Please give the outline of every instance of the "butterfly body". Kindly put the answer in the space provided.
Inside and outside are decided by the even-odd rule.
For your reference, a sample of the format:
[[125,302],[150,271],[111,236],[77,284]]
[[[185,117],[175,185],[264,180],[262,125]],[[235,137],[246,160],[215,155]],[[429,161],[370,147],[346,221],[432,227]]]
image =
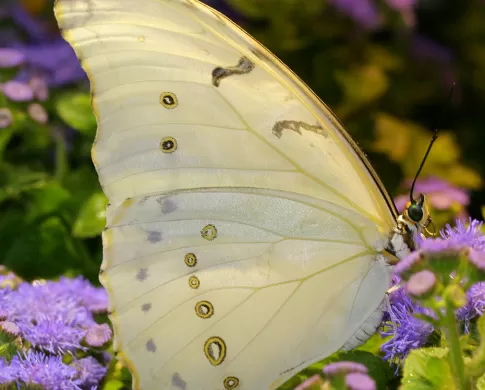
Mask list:
[[132,371],[134,389],[191,390],[272,390],[302,369],[340,349],[356,347],[372,334],[381,321],[385,294],[391,283],[391,267],[384,254],[388,251],[400,258],[409,252],[410,230],[397,222],[395,207],[365,157],[328,108],[298,78],[261,45],[220,14],[195,0],[56,0],[56,14],[65,38],[71,43],[90,78],[98,131],[92,155],[104,191],[110,201],[103,241],[104,252],[100,279],[109,292],[111,318],[115,332],[115,350]]

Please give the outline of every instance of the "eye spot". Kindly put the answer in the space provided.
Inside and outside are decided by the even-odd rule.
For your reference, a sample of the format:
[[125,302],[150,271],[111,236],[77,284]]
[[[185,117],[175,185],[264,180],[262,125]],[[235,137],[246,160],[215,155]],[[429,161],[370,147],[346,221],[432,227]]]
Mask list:
[[197,263],[197,258],[194,253],[189,253],[185,255],[185,264],[190,267],[194,267]]
[[225,389],[230,390],[236,389],[237,388],[239,384],[239,380],[238,378],[233,376],[228,376],[230,377],[226,377],[224,381],[224,385]]
[[215,226],[211,224],[207,224],[201,231],[201,234],[203,238],[210,241],[214,240],[217,236],[217,230]]
[[211,317],[214,313],[214,308],[212,304],[208,301],[200,301],[196,304],[195,308],[196,314],[201,318],[206,319]]
[[160,96],[159,101],[162,106],[168,109],[173,109],[177,107],[178,105],[178,100],[175,94],[174,94],[170,92],[163,92]]
[[192,289],[196,289],[199,288],[200,284],[200,280],[195,276],[191,276],[189,279],[188,283],[189,285]]
[[170,137],[165,137],[161,140],[160,145],[160,150],[164,153],[173,153],[177,148],[177,142],[175,138],[168,136]]
[[139,35],[137,38],[138,41],[141,42],[145,42],[145,36],[143,35]]
[[205,342],[204,347],[204,352],[206,356],[209,361],[213,366],[217,366],[221,364],[224,360],[227,352],[226,345],[223,339],[219,337],[211,337]]

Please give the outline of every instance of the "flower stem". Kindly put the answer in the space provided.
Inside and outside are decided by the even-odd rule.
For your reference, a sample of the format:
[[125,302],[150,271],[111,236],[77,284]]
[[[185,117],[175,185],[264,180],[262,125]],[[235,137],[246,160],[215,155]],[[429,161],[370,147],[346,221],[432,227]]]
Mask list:
[[469,389],[465,372],[465,368],[459,339],[459,335],[455,315],[455,306],[450,302],[446,302],[445,315],[443,319],[444,330],[450,349],[449,356],[451,368],[455,378],[457,386],[457,389],[463,390],[467,390]]
[[55,178],[60,181],[64,178],[68,170],[67,159],[67,154],[65,142],[63,135],[59,132],[58,134],[55,134],[56,150],[56,155],[55,160],[56,158],[55,173]]

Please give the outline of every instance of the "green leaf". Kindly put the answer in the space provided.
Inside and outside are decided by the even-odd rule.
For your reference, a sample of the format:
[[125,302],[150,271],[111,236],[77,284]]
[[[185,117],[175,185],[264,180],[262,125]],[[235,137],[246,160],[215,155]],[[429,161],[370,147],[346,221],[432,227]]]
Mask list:
[[29,202],[27,214],[27,218],[30,222],[41,216],[53,213],[60,213],[63,205],[71,198],[71,194],[56,181],[50,181],[43,188],[31,190],[28,195]]
[[102,387],[102,390],[118,390],[124,388],[125,384],[122,381],[115,379],[107,381]]
[[18,198],[22,193],[45,186],[47,182],[47,174],[44,172],[31,171],[28,167],[10,165],[5,163],[0,169],[0,203],[4,202],[5,200]]
[[368,339],[365,343],[357,348],[357,350],[364,351],[366,351],[374,354],[375,355],[379,355],[382,344],[386,341],[392,337],[390,336],[385,338],[380,335],[379,333],[375,333],[372,337]]
[[73,231],[73,235],[76,237],[93,237],[99,235],[104,229],[106,222],[106,209],[108,202],[108,200],[102,192],[97,192],[88,199],[82,207],[74,224]]
[[90,94],[85,92],[78,92],[71,91],[60,94],[55,103],[55,108],[58,114],[64,122],[73,128],[89,136],[94,136],[96,129],[96,120],[91,107],[91,101]]
[[13,127],[7,127],[9,128],[2,129],[0,132],[0,160],[3,156],[3,155],[5,148],[15,132],[15,128]]
[[26,279],[57,277],[70,269],[81,269],[82,265],[81,252],[79,248],[70,236],[67,226],[58,217],[51,217],[38,224],[25,225],[20,235],[11,244],[5,255],[4,264],[18,275]]
[[404,363],[402,384],[400,390],[438,390],[443,389],[451,390],[455,389],[455,382],[450,369],[447,358],[448,350],[444,348],[425,348],[412,350],[409,354]]
[[482,375],[477,381],[476,386],[478,390],[485,390],[485,375]]
[[467,362],[466,367],[467,372],[472,378],[476,378],[481,377],[485,374],[485,316],[481,315],[476,322],[476,330],[479,336],[479,345],[475,349],[473,353],[472,358]]

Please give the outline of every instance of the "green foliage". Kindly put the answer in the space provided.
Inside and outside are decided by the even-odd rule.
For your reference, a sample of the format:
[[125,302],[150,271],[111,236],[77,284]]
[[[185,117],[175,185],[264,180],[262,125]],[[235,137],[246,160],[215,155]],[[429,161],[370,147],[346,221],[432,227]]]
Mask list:
[[448,362],[445,358],[448,353],[447,349],[439,348],[429,348],[427,349],[421,349],[413,350],[409,355],[404,364],[402,384],[400,389],[405,390],[450,390],[455,389],[454,384],[454,380]]
[[93,136],[96,125],[96,121],[93,115],[90,102],[91,100],[89,93],[86,91],[81,92],[75,91],[68,91],[60,94],[55,102],[55,108],[60,118],[68,125],[82,133],[86,133],[87,136]]

